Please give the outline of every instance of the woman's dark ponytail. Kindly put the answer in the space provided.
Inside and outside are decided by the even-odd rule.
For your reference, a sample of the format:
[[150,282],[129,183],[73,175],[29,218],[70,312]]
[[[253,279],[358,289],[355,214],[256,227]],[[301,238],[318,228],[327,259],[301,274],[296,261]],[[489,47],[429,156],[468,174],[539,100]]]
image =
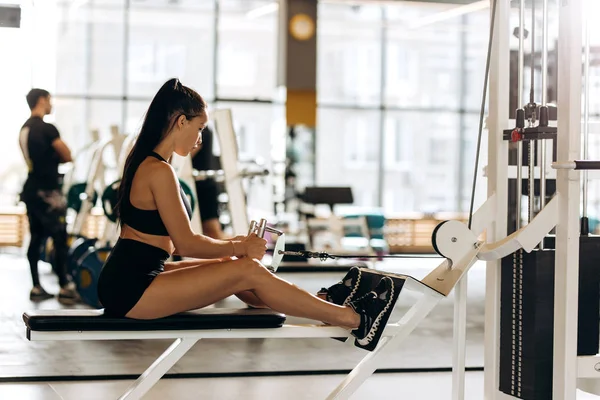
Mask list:
[[175,124],[178,117],[184,115],[189,119],[202,115],[206,109],[206,102],[197,92],[185,86],[175,77],[165,82],[158,91],[150,104],[145,116],[140,132],[133,147],[126,160],[119,189],[118,200],[116,207],[116,212],[120,219],[127,203],[124,199],[129,196],[134,175],[139,166],[170,131]]

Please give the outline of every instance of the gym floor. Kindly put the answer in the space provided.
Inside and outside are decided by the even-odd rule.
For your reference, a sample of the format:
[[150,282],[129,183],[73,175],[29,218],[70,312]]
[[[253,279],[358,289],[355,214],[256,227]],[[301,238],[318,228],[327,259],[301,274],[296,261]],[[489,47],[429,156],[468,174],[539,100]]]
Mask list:
[[[123,393],[135,376],[142,372],[168,345],[168,341],[34,342],[27,341],[21,315],[27,309],[54,309],[62,307],[55,299],[36,304],[29,301],[30,278],[27,263],[22,254],[0,254],[0,399],[48,400],[63,399],[112,399]],[[363,356],[362,350],[329,339],[263,340],[244,339],[233,341],[206,340],[198,343],[145,398],[152,399],[174,398],[179,399],[263,399],[267,398],[306,399],[324,398],[344,377],[340,372],[352,368]],[[441,303],[398,350],[384,364],[384,371],[369,378],[353,398],[408,399],[451,399],[451,372],[429,372],[435,370],[447,371],[451,365],[452,315],[452,297]],[[467,367],[483,366],[483,317],[485,270],[479,263],[469,275],[469,297]],[[440,262],[436,259],[404,259],[375,264],[377,269],[408,274],[420,279]],[[337,281],[343,272],[313,272],[291,273],[281,272],[283,277],[312,292]],[[483,372],[468,372],[467,377],[466,400],[481,400],[483,391]],[[47,264],[40,263],[41,279],[47,290],[55,294],[59,287]],[[218,303],[216,307],[238,307],[243,304],[233,297]],[[228,377],[227,373],[266,373],[271,376]],[[402,313],[411,302],[400,298],[394,313]],[[579,392],[577,400],[592,400],[598,397]],[[289,372],[292,376],[274,376],[277,371]],[[181,378],[183,373],[194,378]]]
[[[255,400],[276,399],[303,400],[323,399],[344,377],[340,375],[326,376],[315,376],[234,378],[179,379],[163,379],[152,389],[144,399],[153,400],[173,399],[182,400],[225,400],[234,399]],[[418,374],[375,374],[356,392],[352,399],[376,399],[380,400],[415,399],[424,400],[429,399],[442,400],[451,400],[451,373],[420,373]],[[132,381],[105,381],[101,382],[63,382],[20,384],[0,384],[0,399],[55,400],[98,400],[115,399],[124,392]],[[481,400],[483,389],[483,373],[479,372],[467,373],[467,391],[466,400]]]

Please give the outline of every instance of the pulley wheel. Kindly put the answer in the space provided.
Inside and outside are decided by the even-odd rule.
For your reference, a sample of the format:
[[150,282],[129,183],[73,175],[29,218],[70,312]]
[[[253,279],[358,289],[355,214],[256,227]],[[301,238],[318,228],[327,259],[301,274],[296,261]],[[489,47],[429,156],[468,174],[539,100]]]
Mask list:
[[436,226],[432,233],[432,235],[431,239],[432,245],[437,254],[445,258],[448,258],[443,254],[441,252],[438,246],[436,241],[437,237],[437,234],[439,230],[442,226],[443,225],[449,221],[443,221]]
[[283,258],[283,254],[280,254],[280,251],[285,251],[285,234],[281,234],[278,238],[275,244],[275,246],[271,263],[271,267],[274,272],[277,271],[278,268],[281,263]]

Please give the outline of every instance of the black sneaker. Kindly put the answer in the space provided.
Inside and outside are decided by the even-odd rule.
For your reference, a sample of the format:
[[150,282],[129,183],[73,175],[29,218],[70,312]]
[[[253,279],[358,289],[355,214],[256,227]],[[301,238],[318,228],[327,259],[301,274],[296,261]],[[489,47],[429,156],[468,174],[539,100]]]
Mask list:
[[359,327],[351,332],[355,337],[355,346],[372,352],[376,348],[382,333],[394,308],[395,298],[395,288],[393,280],[387,276],[382,278],[375,289],[358,299],[350,302],[350,306],[361,316],[361,322]]
[[49,299],[54,297],[53,295],[48,293],[40,286],[35,286],[31,289],[30,294],[30,300],[36,302],[37,302]]
[[59,289],[58,300],[61,304],[68,305],[72,305],[77,303],[80,299],[80,298],[77,292],[75,284],[73,282],[69,282],[69,283]]
[[[327,301],[338,305],[344,306],[348,305],[354,298],[358,292],[362,278],[362,270],[354,265],[348,272],[341,281],[328,288],[322,288],[316,295],[325,295]],[[332,337],[332,339],[342,342],[346,342],[349,337]]]
[[327,301],[338,305],[345,306],[349,304],[357,293],[361,282],[362,274],[361,269],[355,266],[353,266],[342,280],[329,288],[322,288],[317,294],[326,296]]

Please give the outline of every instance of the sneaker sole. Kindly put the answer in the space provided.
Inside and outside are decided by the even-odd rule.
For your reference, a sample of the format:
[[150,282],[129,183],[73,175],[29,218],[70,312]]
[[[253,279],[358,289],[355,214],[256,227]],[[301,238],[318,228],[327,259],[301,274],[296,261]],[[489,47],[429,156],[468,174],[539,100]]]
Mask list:
[[384,309],[379,313],[367,335],[362,339],[355,339],[355,345],[366,350],[373,351],[376,347],[388,321],[393,309],[395,294],[395,285],[392,279],[392,284],[390,288],[391,294]]
[[[351,292],[344,301],[341,305],[344,306],[348,306],[358,291],[362,278],[362,271],[357,267],[358,272],[358,276],[356,278],[356,282]],[[350,337],[332,337],[331,339],[345,343],[349,338]]]
[[78,300],[79,299],[73,298],[60,298],[59,296],[58,301],[60,303],[66,305],[72,305],[77,304]]
[[54,295],[49,295],[45,296],[40,296],[30,297],[30,301],[35,302],[40,302],[46,300],[51,299],[55,297]]

